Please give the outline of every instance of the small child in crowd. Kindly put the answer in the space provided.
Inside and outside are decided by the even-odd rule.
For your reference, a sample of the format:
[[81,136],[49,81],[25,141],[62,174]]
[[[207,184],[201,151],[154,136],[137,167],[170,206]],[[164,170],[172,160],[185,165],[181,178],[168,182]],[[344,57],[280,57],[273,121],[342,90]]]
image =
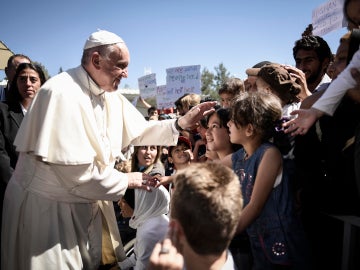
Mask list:
[[234,101],[231,111],[231,119],[228,124],[230,131],[230,139],[232,143],[240,144],[244,147],[232,154],[222,159],[222,163],[232,168],[240,179],[242,193],[244,198],[244,206],[237,229],[237,234],[246,230],[249,236],[254,262],[254,269],[308,269],[307,243],[303,229],[294,211],[293,198],[287,173],[283,166],[282,156],[277,147],[268,141],[273,135],[276,121],[282,117],[282,106],[280,101],[275,95],[259,91],[243,93]]
[[[191,143],[189,139],[183,136],[179,136],[178,141],[176,146],[169,146],[168,151],[168,161],[173,164],[172,165],[174,169],[172,173],[173,174],[175,174],[177,170],[188,167],[191,163],[193,159],[192,147]],[[157,186],[170,184],[171,180],[171,179],[168,175],[166,176],[158,177],[159,182]],[[168,188],[171,189],[171,187]]]
[[219,96],[221,105],[223,108],[227,108],[231,106],[231,103],[234,98],[238,95],[243,92],[245,92],[245,88],[244,84],[242,80],[234,77],[235,78],[230,78],[225,81],[222,85],[218,91]]

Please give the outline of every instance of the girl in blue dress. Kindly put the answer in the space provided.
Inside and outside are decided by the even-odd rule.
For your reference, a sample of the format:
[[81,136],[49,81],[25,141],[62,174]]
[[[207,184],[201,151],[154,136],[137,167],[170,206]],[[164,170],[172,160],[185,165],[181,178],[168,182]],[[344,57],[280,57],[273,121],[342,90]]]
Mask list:
[[230,134],[230,139],[232,143],[240,144],[244,147],[223,159],[223,163],[233,168],[240,180],[244,201],[244,206],[237,229],[237,233],[242,233],[245,229],[249,236],[254,262],[254,269],[311,269],[308,265],[308,252],[305,236],[300,223],[294,211],[293,198],[287,174],[283,167],[282,155],[276,146],[269,142],[274,133],[276,123],[282,116],[282,107],[279,99],[274,94],[259,92],[247,92],[240,95],[234,102],[231,108],[231,119],[228,123]]

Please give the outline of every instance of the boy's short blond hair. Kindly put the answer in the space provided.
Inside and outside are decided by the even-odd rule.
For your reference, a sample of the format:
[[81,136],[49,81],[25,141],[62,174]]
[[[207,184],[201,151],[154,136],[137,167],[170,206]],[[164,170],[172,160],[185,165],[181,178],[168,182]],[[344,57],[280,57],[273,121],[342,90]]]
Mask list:
[[180,170],[173,176],[174,188],[171,201],[171,217],[179,222],[183,228],[187,240],[189,244],[196,253],[203,255],[219,255],[227,249],[235,233],[243,205],[243,202],[239,180],[235,173],[230,169],[221,164],[213,163],[195,163],[184,169]]

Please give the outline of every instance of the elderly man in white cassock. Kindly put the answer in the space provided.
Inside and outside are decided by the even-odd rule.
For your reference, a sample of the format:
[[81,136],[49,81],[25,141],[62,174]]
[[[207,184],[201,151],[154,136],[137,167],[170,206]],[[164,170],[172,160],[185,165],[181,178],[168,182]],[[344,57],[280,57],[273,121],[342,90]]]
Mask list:
[[130,58],[128,49],[124,41],[117,35],[108,31],[100,30],[90,35],[85,44],[80,66],[57,75],[48,80],[39,91],[23,121],[15,141],[15,145],[20,154],[16,169],[7,187],[4,203],[1,243],[1,270],[32,269],[97,269],[99,265],[120,261],[125,258],[113,211],[112,201],[118,201],[128,188],[141,188],[150,190],[149,186],[154,184],[151,178],[138,172],[124,174],[114,169],[115,160],[121,155],[121,149],[129,144],[140,145],[176,145],[180,130],[192,127],[205,115],[212,110],[213,102],[202,103],[177,120],[147,121],[126,98],[117,91],[121,79],[127,77]]

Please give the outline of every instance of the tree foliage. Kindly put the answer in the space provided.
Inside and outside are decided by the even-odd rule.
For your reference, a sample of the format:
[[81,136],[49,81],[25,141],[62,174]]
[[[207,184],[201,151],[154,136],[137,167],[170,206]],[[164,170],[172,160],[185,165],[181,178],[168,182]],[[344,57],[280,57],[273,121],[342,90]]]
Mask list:
[[222,84],[230,77],[230,73],[227,70],[223,63],[218,64],[220,65],[214,67],[215,73],[214,73],[210,71],[205,67],[202,72],[201,77],[201,81],[202,85],[201,90],[203,96],[206,96],[216,100],[220,99],[219,98],[218,91]]
[[205,67],[202,72],[201,77],[201,91],[203,95],[210,95],[211,93],[214,89],[214,74],[212,73]]

